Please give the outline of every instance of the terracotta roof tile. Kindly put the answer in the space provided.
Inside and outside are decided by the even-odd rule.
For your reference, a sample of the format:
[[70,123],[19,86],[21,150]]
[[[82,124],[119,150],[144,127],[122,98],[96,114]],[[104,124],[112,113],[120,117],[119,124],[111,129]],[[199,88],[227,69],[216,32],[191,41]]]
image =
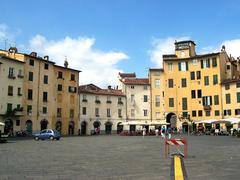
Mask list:
[[135,79],[136,75],[135,73],[120,73],[119,71],[119,76],[123,78],[130,77],[134,77]]
[[122,82],[125,84],[130,85],[149,85],[149,80],[146,78],[138,78],[134,79],[126,79]]

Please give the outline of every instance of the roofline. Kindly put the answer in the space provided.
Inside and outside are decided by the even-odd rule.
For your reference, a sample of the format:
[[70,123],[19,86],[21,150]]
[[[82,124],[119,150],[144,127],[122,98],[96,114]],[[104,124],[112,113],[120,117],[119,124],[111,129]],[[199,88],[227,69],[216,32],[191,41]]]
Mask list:
[[174,43],[175,45],[178,44],[191,42],[192,43],[196,46],[195,42],[191,40],[186,40],[182,41],[177,41]]
[[218,52],[216,53],[212,53],[200,55],[192,56],[194,57],[182,58],[163,58],[163,61],[169,61],[184,60],[191,60],[195,58],[200,58],[208,56],[215,56],[220,54],[222,52]]
[[56,63],[52,61],[46,60],[44,58],[32,56],[28,54],[24,53],[19,53],[17,54],[21,54],[29,57],[32,58],[42,61],[47,62],[54,64],[56,64]]
[[95,91],[94,92],[84,91],[79,90],[79,94],[83,93],[88,94],[93,94],[100,95],[104,95],[109,96],[107,95],[115,96],[119,96],[126,97],[126,95],[122,94],[121,96],[119,93],[119,95],[108,93],[110,94],[106,93],[99,93]]
[[164,71],[163,68],[149,68],[149,71],[162,71],[163,72]]
[[64,69],[66,69],[78,72],[82,72],[82,71],[70,68],[68,68],[58,65],[54,64],[54,66]]
[[[0,58],[3,59],[4,58],[18,63],[24,63],[26,62],[15,59],[9,57],[4,55],[0,55]],[[2,64],[2,63],[1,62],[1,64]]]
[[235,83],[240,82],[240,79],[226,79],[228,80],[223,80],[221,84],[223,85],[231,83]]

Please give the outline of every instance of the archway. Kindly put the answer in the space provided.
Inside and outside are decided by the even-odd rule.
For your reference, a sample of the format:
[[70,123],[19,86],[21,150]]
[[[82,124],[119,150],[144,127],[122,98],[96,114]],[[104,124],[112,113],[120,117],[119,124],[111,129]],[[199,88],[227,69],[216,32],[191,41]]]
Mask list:
[[70,121],[69,123],[68,134],[70,135],[74,135],[74,127],[75,125],[73,121]]
[[189,126],[187,122],[183,122],[185,123],[182,123],[182,132],[184,133],[188,133],[189,129]]
[[100,127],[101,123],[98,121],[94,121],[93,125],[94,127],[94,134],[99,134],[100,132]]
[[105,123],[105,133],[107,134],[111,134],[112,128],[112,122],[109,121]]
[[81,135],[86,135],[87,126],[87,122],[85,121],[84,120],[81,124]]
[[123,130],[123,124],[122,126],[120,121],[117,125],[117,134],[121,133]]
[[57,121],[55,127],[56,125],[56,129],[61,135],[62,126],[62,122],[61,121]]
[[[177,118],[176,114],[172,113],[168,113],[166,117],[166,122],[169,123],[172,128],[176,128],[177,122]],[[169,127],[169,126],[170,125],[166,126]]]
[[27,120],[26,123],[26,130],[28,134],[32,134],[32,121],[31,120]]
[[41,125],[41,131],[45,129],[47,129],[48,123],[49,122],[45,119],[43,119],[43,121],[42,119],[40,123]]
[[10,134],[8,135],[13,136],[13,121],[10,119],[6,119],[5,121],[4,132],[6,134]]

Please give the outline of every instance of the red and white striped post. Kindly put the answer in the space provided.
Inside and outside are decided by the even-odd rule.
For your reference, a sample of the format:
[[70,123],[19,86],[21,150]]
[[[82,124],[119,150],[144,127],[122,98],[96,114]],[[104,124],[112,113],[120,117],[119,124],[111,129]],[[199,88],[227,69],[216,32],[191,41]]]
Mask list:
[[188,147],[187,140],[184,138],[180,139],[165,139],[164,147],[165,151],[165,158],[167,158],[170,152],[170,146],[177,146],[178,150],[179,148],[179,146],[184,146],[184,157],[186,158],[188,153],[188,149],[187,145]]

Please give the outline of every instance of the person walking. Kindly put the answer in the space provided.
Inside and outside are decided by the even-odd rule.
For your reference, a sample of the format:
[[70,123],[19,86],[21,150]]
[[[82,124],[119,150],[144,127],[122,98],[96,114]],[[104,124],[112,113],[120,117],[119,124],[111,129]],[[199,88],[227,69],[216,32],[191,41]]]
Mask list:
[[164,125],[161,129],[161,135],[164,140],[165,138],[165,133],[166,131]]
[[157,127],[155,130],[155,136],[158,137],[159,133],[159,131]]
[[172,130],[170,126],[167,131],[168,135],[168,139],[171,139],[171,136]]
[[144,126],[143,130],[143,134],[142,132],[143,138],[146,134],[146,128]]

